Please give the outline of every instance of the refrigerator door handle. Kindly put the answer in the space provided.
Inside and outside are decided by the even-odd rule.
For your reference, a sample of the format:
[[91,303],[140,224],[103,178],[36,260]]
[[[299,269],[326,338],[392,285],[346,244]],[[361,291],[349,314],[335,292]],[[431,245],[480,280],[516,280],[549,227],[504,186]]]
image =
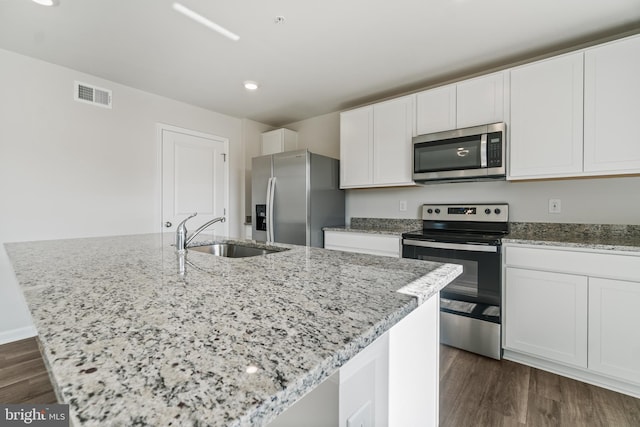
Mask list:
[[271,184],[272,178],[270,177],[267,182],[266,201],[266,241],[269,242],[270,240],[270,234],[271,230],[270,221],[270,215],[271,193]]
[[276,182],[276,178],[272,177],[270,180],[270,184],[271,188],[269,194],[270,192],[270,201],[269,205],[267,209],[268,211],[267,216],[268,214],[268,229],[270,230],[269,235],[268,241],[272,243],[275,241],[274,228],[274,209]]

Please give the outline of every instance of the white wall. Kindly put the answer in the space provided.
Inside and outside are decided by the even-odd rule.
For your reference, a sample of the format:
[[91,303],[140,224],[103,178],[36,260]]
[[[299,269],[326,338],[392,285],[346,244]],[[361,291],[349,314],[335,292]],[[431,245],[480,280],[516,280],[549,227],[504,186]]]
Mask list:
[[340,136],[339,121],[339,112],[334,112],[309,119],[289,124],[284,127],[298,132],[299,148],[308,148],[311,152],[333,158],[339,159],[340,155],[339,134]]
[[[548,181],[508,182],[481,182],[437,184],[412,188],[406,187],[400,188],[347,190],[346,214],[348,221],[352,217],[408,218],[420,218],[420,206],[425,203],[496,202],[507,202],[510,206],[510,221],[517,222],[592,223],[613,224],[640,224],[640,199],[639,195],[640,177],[585,179]],[[562,212],[558,214],[548,214],[548,202],[549,198],[560,199]],[[399,212],[399,200],[407,200],[407,212]]]
[[[42,61],[0,50],[0,194],[3,198],[0,213],[0,243],[6,242],[156,232],[161,230],[160,205],[159,145],[156,139],[156,123],[164,123],[229,138],[230,183],[229,230],[232,236],[239,236],[243,212],[244,153],[241,120],[147,93]],[[34,330],[3,247],[0,251],[0,343],[27,336]],[[73,85],[74,79],[113,90],[113,109],[106,109],[73,101]]]

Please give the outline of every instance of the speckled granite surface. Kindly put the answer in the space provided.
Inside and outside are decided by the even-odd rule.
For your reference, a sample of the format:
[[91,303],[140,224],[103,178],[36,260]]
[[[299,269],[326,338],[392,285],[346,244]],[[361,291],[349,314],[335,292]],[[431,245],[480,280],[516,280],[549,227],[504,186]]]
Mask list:
[[[74,425],[210,425],[233,426],[264,425],[337,370],[343,364],[458,275],[460,266],[386,257],[379,257],[295,246],[289,250],[260,257],[229,259],[189,250],[183,260],[173,251],[173,234],[142,235],[5,244],[37,329],[42,347],[59,395],[69,406]],[[179,264],[184,263],[186,274],[179,274]],[[257,373],[246,373],[249,366],[257,367]],[[419,295],[416,299],[399,291]]]
[[331,231],[338,231],[355,232],[375,234],[383,234],[392,235],[400,237],[402,233],[410,231],[417,230],[422,228],[422,220],[416,219],[371,218],[352,217],[349,227],[326,227],[322,230]]
[[571,247],[601,250],[610,250],[640,252],[640,225],[577,224],[557,223],[521,223],[515,222],[510,224],[510,232],[508,237],[502,239],[503,243],[514,243],[538,245]]

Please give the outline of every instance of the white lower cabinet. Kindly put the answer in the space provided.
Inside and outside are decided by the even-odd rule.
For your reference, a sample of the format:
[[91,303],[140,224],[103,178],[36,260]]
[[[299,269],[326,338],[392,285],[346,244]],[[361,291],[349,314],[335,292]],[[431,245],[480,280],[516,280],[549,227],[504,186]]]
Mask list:
[[504,254],[505,266],[503,289],[504,341],[504,358],[554,372],[640,398],[640,253],[632,252],[627,253],[555,247],[505,244]]
[[506,267],[505,312],[505,338],[507,347],[523,351],[527,353],[583,368],[587,368],[587,278],[583,276]]
[[372,255],[379,255],[397,257],[401,256],[401,240],[400,236],[365,233],[341,231],[332,231],[328,230],[324,232],[324,248],[327,249],[361,253]]
[[640,283],[598,278],[589,278],[589,368],[603,374],[626,379],[640,384]]

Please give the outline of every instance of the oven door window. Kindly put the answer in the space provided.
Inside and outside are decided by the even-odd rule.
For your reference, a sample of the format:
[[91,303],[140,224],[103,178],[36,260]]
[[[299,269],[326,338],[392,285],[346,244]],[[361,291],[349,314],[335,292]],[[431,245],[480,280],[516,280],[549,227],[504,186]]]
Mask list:
[[501,281],[500,252],[493,253],[443,249],[415,247],[415,254],[417,259],[435,262],[460,264],[463,268],[463,273],[441,291],[442,297],[458,300],[499,306]]
[[477,169],[482,167],[481,152],[481,135],[468,137],[451,139],[442,141],[421,143],[414,145],[414,173],[422,173],[453,170]]

